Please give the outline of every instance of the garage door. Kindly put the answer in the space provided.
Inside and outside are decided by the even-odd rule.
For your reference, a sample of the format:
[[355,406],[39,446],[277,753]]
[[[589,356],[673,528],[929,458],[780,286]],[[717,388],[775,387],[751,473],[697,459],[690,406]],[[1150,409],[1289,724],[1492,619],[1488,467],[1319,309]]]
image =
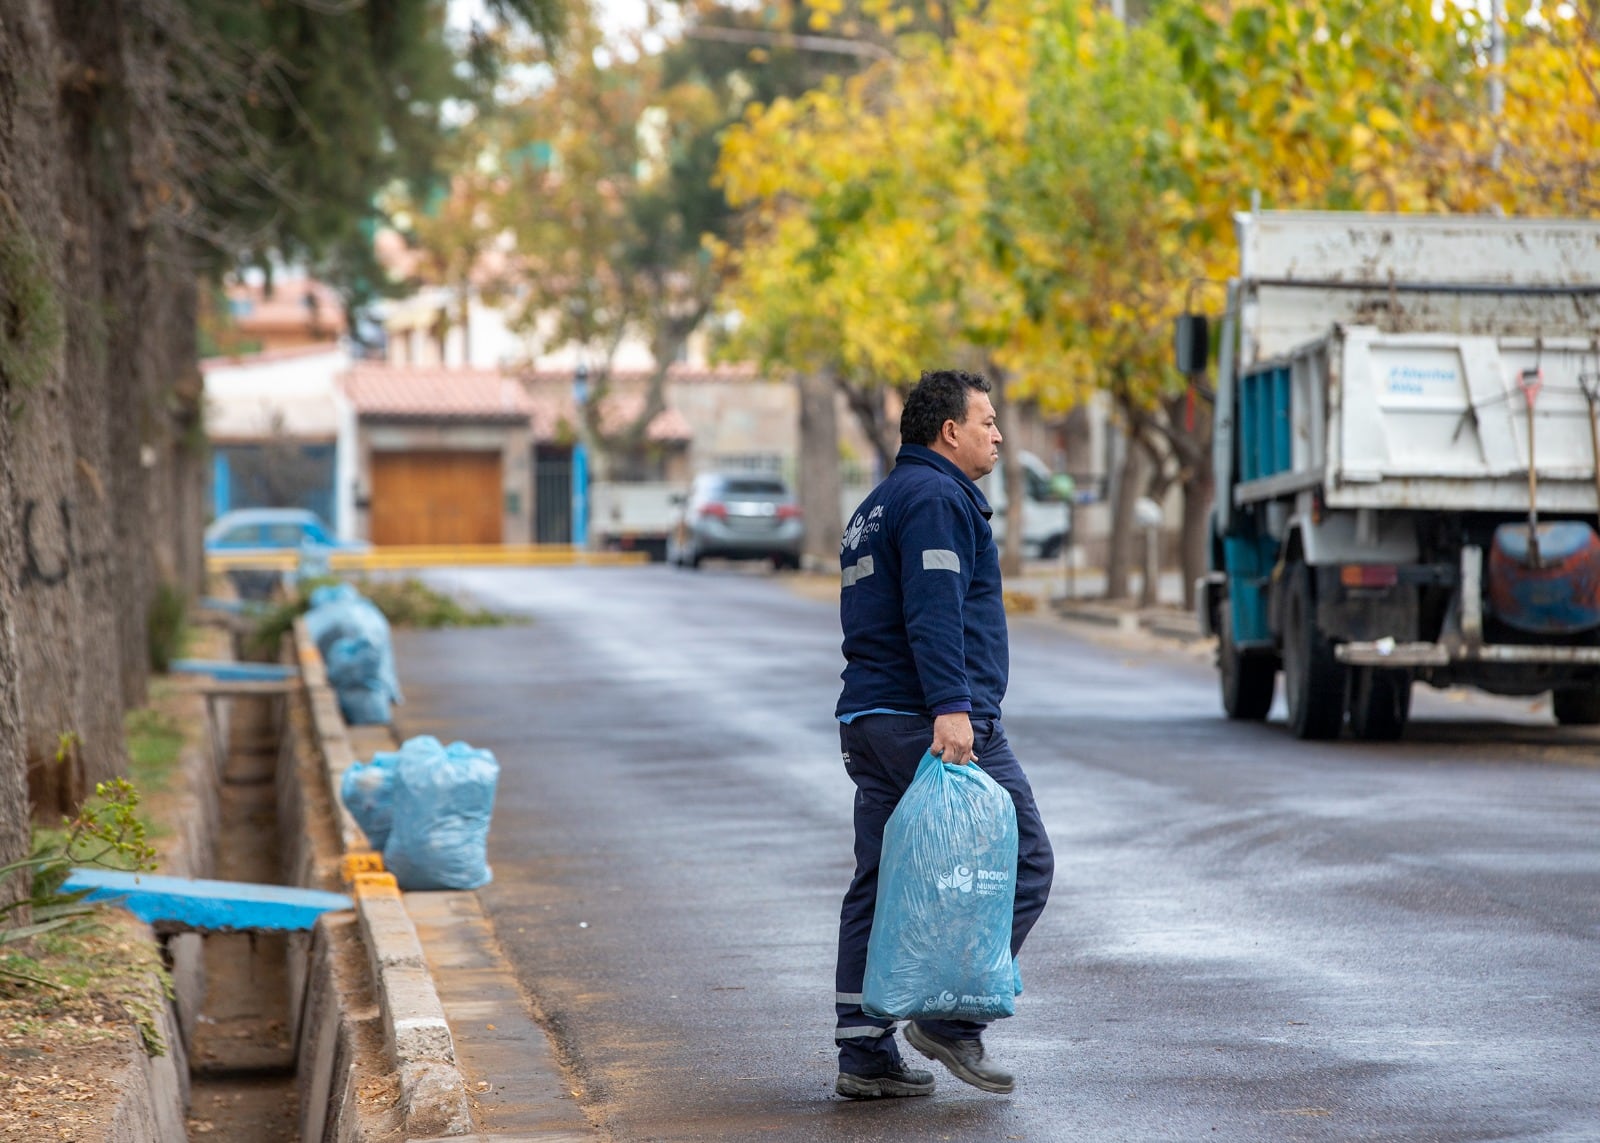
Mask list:
[[502,542],[502,473],[500,452],[375,452],[372,457],[371,538],[375,545],[459,544],[497,544]]

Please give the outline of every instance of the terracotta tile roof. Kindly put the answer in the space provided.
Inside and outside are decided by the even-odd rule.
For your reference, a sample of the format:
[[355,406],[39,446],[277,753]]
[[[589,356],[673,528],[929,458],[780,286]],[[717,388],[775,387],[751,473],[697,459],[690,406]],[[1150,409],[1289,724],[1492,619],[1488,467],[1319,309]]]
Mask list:
[[[669,367],[666,379],[668,384],[687,384],[717,382],[755,381],[761,376],[752,365],[730,365],[700,366],[674,365]],[[534,387],[571,385],[573,375],[571,370],[538,369],[526,371],[521,375]],[[617,369],[609,376],[614,387],[625,389],[643,386],[649,379],[652,371],[643,369]]]
[[343,375],[339,384],[361,418],[437,421],[442,420],[513,423],[535,422],[536,431],[544,430],[535,403],[518,379],[491,370],[399,367],[373,364],[359,364]]
[[304,278],[276,280],[271,298],[267,296],[264,285],[237,283],[226,290],[237,328],[242,333],[262,333],[270,331],[306,332],[333,339],[345,331],[344,305],[338,293],[324,283]]

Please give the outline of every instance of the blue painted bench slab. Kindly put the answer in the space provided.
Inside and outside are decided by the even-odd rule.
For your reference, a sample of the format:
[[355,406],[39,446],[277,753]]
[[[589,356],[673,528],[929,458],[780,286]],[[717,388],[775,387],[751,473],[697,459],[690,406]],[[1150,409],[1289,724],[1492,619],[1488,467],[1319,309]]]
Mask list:
[[308,931],[322,913],[353,908],[352,899],[346,895],[292,887],[227,881],[188,879],[75,867],[62,887],[68,891],[89,890],[88,901],[116,902],[162,933],[185,932]]
[[203,674],[222,681],[235,682],[273,682],[287,680],[294,677],[298,669],[294,666],[268,663],[219,660],[177,659],[169,663],[169,672],[175,674]]
[[264,601],[205,596],[200,598],[197,605],[201,609],[247,616],[259,616],[271,610],[270,605]]

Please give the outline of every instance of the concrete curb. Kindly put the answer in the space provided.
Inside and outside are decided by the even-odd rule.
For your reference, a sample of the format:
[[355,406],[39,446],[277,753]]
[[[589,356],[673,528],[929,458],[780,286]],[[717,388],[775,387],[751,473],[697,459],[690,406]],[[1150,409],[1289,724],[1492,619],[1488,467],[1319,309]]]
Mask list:
[[381,1013],[386,1047],[400,1080],[400,1104],[406,1137],[460,1137],[474,1131],[466,1085],[457,1064],[453,1039],[414,925],[406,911],[393,875],[381,872],[382,863],[338,796],[344,772],[357,761],[334,693],[328,685],[321,657],[302,620],[295,621],[296,654],[305,683],[314,733],[337,817],[345,878],[351,885]]
[[1195,616],[1185,611],[1168,608],[1135,609],[1112,604],[1058,600],[1051,604],[1054,614],[1066,620],[1114,628],[1121,633],[1131,634],[1141,632],[1185,642],[1197,642],[1202,639]]

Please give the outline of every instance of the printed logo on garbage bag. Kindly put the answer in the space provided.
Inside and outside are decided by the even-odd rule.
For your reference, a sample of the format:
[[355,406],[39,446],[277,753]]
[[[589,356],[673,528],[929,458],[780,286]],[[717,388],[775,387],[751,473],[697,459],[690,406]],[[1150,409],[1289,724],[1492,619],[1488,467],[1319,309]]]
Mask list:
[[940,889],[951,890],[967,893],[975,892],[980,895],[991,895],[1004,892],[1010,880],[1009,871],[979,869],[975,871],[968,866],[957,864],[950,872],[938,875],[937,884]]
[[1008,998],[995,994],[956,994],[948,989],[936,995],[927,997],[921,1005],[920,1012],[924,1014],[967,1012],[993,1012],[1003,1008]]

